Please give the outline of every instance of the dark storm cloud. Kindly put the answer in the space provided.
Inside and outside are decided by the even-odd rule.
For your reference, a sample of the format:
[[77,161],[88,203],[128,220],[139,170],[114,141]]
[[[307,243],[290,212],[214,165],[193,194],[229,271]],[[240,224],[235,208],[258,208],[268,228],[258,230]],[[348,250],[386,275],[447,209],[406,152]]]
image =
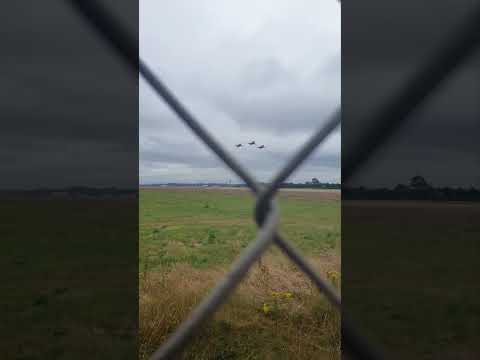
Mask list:
[[[208,130],[248,168],[262,180],[268,180],[326,119],[340,103],[340,8],[335,2],[321,3],[307,0],[299,2],[277,1],[230,3],[215,0],[194,2],[182,1],[163,4],[153,1],[141,2],[140,27],[140,54],[160,75]],[[187,181],[223,181],[233,175],[216,158],[212,159],[212,153],[181,124],[141,80],[140,87],[140,174],[142,182]],[[340,176],[339,160],[340,138],[338,132],[326,145],[317,151],[308,164],[295,174],[295,180],[303,181],[317,175],[325,181],[338,181]],[[233,145],[251,140],[266,146],[264,150],[249,147],[237,149]]]
[[[28,2],[29,5],[11,2],[2,22],[5,27],[2,44],[4,48],[2,82],[0,92],[2,111],[2,140],[0,144],[5,173],[1,178],[1,187],[38,187],[87,185],[104,186],[134,186],[137,182],[137,128],[137,95],[136,78],[89,25],[70,8],[67,2]],[[132,31],[136,28],[135,5],[131,2],[108,2],[109,8],[122,18]]]
[[[415,73],[416,69],[430,59],[435,52],[455,31],[478,2],[465,0],[461,1],[404,3],[400,2],[387,4],[380,1],[369,1],[355,4],[351,3],[343,7],[342,56],[343,89],[342,96],[344,133],[342,139],[344,143],[343,154],[347,153],[352,140],[368,125],[368,114],[393,95]],[[480,186],[479,162],[479,146],[473,135],[480,132],[478,95],[480,88],[480,54],[478,49],[475,56],[452,74],[411,116],[399,132],[382,148],[356,180],[360,183],[373,186],[390,186],[406,181],[415,174],[423,175],[436,185]],[[391,14],[393,10],[396,15],[387,17],[378,14]]]

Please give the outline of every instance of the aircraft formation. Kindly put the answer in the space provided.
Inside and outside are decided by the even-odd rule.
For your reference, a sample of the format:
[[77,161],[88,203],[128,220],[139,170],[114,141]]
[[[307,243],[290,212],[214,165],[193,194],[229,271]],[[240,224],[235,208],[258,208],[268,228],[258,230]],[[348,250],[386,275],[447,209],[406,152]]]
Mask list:
[[[255,141],[251,141],[251,142],[246,143],[251,146],[254,145],[256,145]],[[241,146],[245,146],[244,145],[240,143],[235,145],[237,148],[243,147]],[[259,149],[262,149],[266,147],[263,145],[261,145],[256,147]]]

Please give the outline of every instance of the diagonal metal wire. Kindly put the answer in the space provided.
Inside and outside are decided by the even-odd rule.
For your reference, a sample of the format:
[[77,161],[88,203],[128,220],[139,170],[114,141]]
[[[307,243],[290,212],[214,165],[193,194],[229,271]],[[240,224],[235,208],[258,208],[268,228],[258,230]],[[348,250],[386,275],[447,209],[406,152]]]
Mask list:
[[[154,359],[165,359],[170,358],[179,352],[188,341],[195,331],[221,304],[233,290],[246,272],[259,256],[266,250],[269,240],[273,238],[277,244],[312,280],[316,285],[334,305],[340,306],[340,299],[334,291],[315,271],[291,245],[276,233],[273,220],[264,224],[263,219],[266,215],[267,209],[271,220],[271,196],[275,193],[275,188],[281,181],[289,176],[294,170],[334,129],[340,121],[339,114],[331,120],[315,134],[279,174],[276,178],[277,185],[270,186],[266,192],[269,196],[262,195],[262,200],[257,208],[265,208],[265,213],[261,216],[263,221],[259,221],[260,231],[259,237],[250,250],[244,254],[234,266],[231,272],[202,303],[187,320],[174,334],[154,355]],[[253,192],[258,194],[261,189],[247,171],[242,168],[215,140],[194,118],[159,79],[151,72],[147,66],[134,55],[136,49],[132,45],[131,38],[124,41],[123,37],[128,37],[127,33],[121,30],[121,25],[116,22],[105,9],[99,7],[98,3],[90,1],[72,1],[73,5],[102,33],[134,68],[138,65],[142,75],[191,130],[205,142],[216,154],[244,180]],[[366,349],[357,349],[360,353],[365,352]],[[268,203],[268,207],[264,205]]]
[[[223,148],[200,124],[174,95],[158,78],[148,67],[145,63],[140,60],[140,72],[149,83],[188,127],[222,160],[242,179],[255,194],[263,193],[259,185],[249,173],[232,157]],[[287,165],[276,180],[279,184],[283,181],[282,178],[286,178],[316,147],[321,142],[333,131],[340,121],[340,111],[338,110],[332,118],[322,127],[317,132]],[[287,250],[286,254],[302,269],[306,271],[320,290],[324,293],[326,297],[336,305],[340,307],[340,300],[338,296],[328,283],[323,280],[293,247],[284,240],[279,234],[275,234],[275,243]],[[262,208],[266,211],[269,207],[271,196],[267,197],[261,196],[257,204],[257,208]],[[260,227],[263,221],[258,221]],[[257,220],[261,218],[257,216]]]
[[[174,111],[185,124],[221,159],[242,179],[255,194],[263,194],[262,190],[258,184],[250,174],[232,157],[221,147],[218,143],[199,123],[188,111],[173,94],[148,68],[141,60],[140,62],[140,71],[142,75]],[[339,110],[323,127],[321,127],[318,131],[305,146],[301,148],[297,155],[289,162],[278,178],[279,183],[285,178],[314,150],[316,146],[328,136],[340,121]],[[306,262],[301,256],[297,256],[298,252],[277,233],[275,236],[275,242],[290,251],[286,253],[301,269],[307,269],[309,274],[314,277],[314,282],[331,302],[340,307],[340,300],[338,296],[335,292]],[[263,215],[269,209],[271,196],[267,197],[260,195],[257,207],[263,209]],[[258,225],[262,226],[262,221],[258,221]],[[255,218],[261,220],[262,216]]]
[[[333,289],[326,283],[295,248],[277,233],[276,226],[278,219],[276,207],[271,202],[279,187],[328,136],[340,123],[341,113],[338,109],[317,132],[310,138],[273,179],[267,188],[261,188],[254,178],[208,133],[173,94],[138,57],[138,45],[115,19],[98,2],[90,0],[69,0],[80,13],[82,13],[135,70],[139,69],[140,73],[186,125],[223,161],[243,180],[257,197],[255,216],[259,229],[258,237],[233,266],[231,271],[227,276],[200,305],[163,346],[154,354],[154,359],[166,359],[178,354],[194,333],[209,316],[213,314],[232,292],[251,266],[265,251],[272,241],[305,273],[324,294],[333,305],[340,306],[340,299]],[[374,151],[400,126],[404,119],[417,106],[463,61],[472,53],[480,38],[480,4],[465,24],[438,54],[420,70],[416,76],[389,102],[385,104],[373,116],[373,125],[366,135],[358,141],[354,152],[346,156],[342,168],[343,182],[350,178],[369,158]],[[357,358],[364,359],[376,359],[382,356],[369,344],[352,324],[343,314],[342,319],[342,342],[346,351]]]
[[191,338],[195,330],[225,302],[232,293],[254,263],[259,259],[269,246],[273,240],[274,235],[278,222],[278,211],[276,207],[270,212],[264,225],[259,231],[256,240],[246,248],[239,259],[232,265],[232,269],[214,289],[201,303],[180,326],[164,345],[153,354],[152,359],[168,359],[173,358],[180,353],[184,346]]
[[[271,199],[282,179],[286,179],[295,169],[334,129],[340,121],[339,110],[338,115],[334,117],[314,135],[278,175],[272,186],[267,189],[269,196],[263,196],[258,208],[265,208],[265,213],[261,215],[262,221],[259,221],[260,230],[262,234],[267,234],[257,240],[252,246],[255,250],[244,255],[234,267],[229,276],[220,284],[216,287],[212,293],[177,331],[169,341],[155,353],[154,359],[165,359],[170,358],[181,350],[193,333],[209,315],[214,312],[233,290],[244,273],[266,249],[258,241],[267,239],[269,233],[261,231],[265,225],[263,221],[267,210],[271,213]],[[194,118],[180,102],[143,62],[139,60],[135,53],[136,49],[132,46],[133,42],[128,35],[106,10],[93,1],[70,1],[123,56],[134,68],[138,67],[142,75],[188,127],[199,137],[234,171],[243,179],[253,192],[258,194],[261,189],[247,171],[236,162]],[[270,236],[291,260],[297,264],[334,305],[340,306],[340,299],[331,286],[326,283],[292,246],[278,234],[273,227]],[[373,358],[373,354],[369,354],[368,348],[359,349],[357,351]]]
[[[249,173],[234,158],[229,155],[207,130],[203,128],[200,124],[183,105],[149,68],[143,61],[138,59],[138,54],[135,60],[132,55],[134,53],[124,45],[129,41],[122,42],[121,36],[108,35],[113,32],[117,33],[116,28],[121,25],[112,20],[103,22],[101,16],[111,17],[105,10],[95,12],[96,5],[100,7],[95,1],[86,0],[82,1],[71,0],[88,19],[92,18],[92,22],[102,33],[109,40],[113,43],[115,48],[119,50],[132,65],[138,65],[140,72],[145,79],[152,87],[165,101],[186,125],[222,160],[242,179],[255,194],[260,193],[261,189],[259,185]],[[328,136],[340,122],[340,113],[338,109],[336,114],[322,127],[318,131],[286,166],[284,170],[282,170],[278,181],[281,182],[281,178],[286,178],[316,147],[316,146]],[[308,268],[301,257],[293,256],[297,264],[303,267]],[[332,294],[330,297],[336,304],[341,305],[337,296]],[[285,246],[291,254],[295,253],[292,246]],[[277,241],[283,244],[285,241],[278,235]],[[330,285],[324,284],[323,289],[328,289]],[[264,203],[271,200],[264,197]],[[319,278],[318,283],[325,282]]]
[[327,120],[325,124],[320,127],[314,134],[294,155],[272,180],[269,185],[260,195],[257,202],[256,215],[257,224],[262,222],[261,214],[266,212],[260,207],[268,204],[267,200],[272,198],[279,189],[281,184],[291,175],[318,146],[321,143],[339,126],[341,119],[341,110],[337,109]]

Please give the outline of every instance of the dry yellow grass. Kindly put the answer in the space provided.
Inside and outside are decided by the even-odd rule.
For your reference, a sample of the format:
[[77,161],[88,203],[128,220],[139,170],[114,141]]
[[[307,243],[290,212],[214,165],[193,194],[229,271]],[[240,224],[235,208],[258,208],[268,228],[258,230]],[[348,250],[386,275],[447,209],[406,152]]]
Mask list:
[[[340,358],[340,314],[330,306],[301,272],[287,260],[274,256],[268,256],[258,263],[253,268],[226,305],[221,308],[198,335],[183,355],[184,359],[331,359]],[[194,307],[224,275],[228,269],[224,268],[195,269],[187,265],[178,265],[166,272],[143,272],[140,278],[139,312],[140,316],[139,345],[139,359],[146,359],[173,331],[189,314]],[[310,259],[327,278],[327,272],[333,283],[339,285],[338,272],[339,268],[338,257],[326,257]]]

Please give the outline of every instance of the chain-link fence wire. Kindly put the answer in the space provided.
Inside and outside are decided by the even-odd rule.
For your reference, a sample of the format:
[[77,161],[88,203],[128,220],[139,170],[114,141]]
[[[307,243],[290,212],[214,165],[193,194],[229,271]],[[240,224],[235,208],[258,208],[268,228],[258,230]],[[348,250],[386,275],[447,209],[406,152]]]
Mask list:
[[[277,226],[279,219],[274,197],[280,186],[329,135],[341,124],[341,109],[336,110],[327,120],[287,163],[266,187],[261,187],[252,175],[230,155],[184,106],[138,56],[138,43],[112,15],[95,0],[70,0],[71,3],[121,55],[135,72],[139,71],[141,75],[178,116],[180,120],[215,153],[226,165],[240,177],[257,197],[255,216],[259,229],[256,240],[251,243],[234,263],[230,271],[162,346],[153,354],[152,359],[172,359],[178,356],[195,333],[205,322],[229,297],[254,263],[260,258],[273,242],[302,270],[333,305],[339,308],[341,303],[339,295],[314,269],[292,245],[278,233]],[[372,125],[356,143],[344,158],[342,165],[342,184],[347,181],[368,161],[370,157],[399,127],[408,115],[433,92],[444,79],[464,61],[474,50],[480,39],[480,3],[462,26],[445,44],[416,74],[406,85],[376,112],[371,115]],[[342,318],[342,347],[346,354],[358,359],[379,359],[384,357],[377,348],[368,343],[364,337],[343,313]]]

